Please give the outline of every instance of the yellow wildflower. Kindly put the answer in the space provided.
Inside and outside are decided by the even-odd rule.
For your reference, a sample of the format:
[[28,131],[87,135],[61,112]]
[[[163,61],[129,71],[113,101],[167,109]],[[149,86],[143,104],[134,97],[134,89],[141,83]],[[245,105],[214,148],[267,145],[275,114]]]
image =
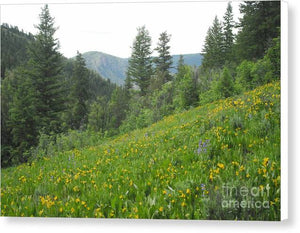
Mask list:
[[223,163],[218,163],[217,166],[222,169],[226,168],[225,167]]
[[245,167],[242,165],[241,164],[239,171],[241,172],[245,170]]
[[43,210],[39,211],[39,215],[41,216],[43,214],[44,210],[42,209]]
[[262,165],[265,167],[268,165],[269,159],[268,157],[267,157],[263,159]]

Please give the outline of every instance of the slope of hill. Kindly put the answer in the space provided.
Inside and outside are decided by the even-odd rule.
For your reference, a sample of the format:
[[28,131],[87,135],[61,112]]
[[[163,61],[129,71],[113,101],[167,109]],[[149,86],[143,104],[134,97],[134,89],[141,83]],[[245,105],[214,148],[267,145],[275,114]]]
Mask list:
[[2,24],[1,27],[1,77],[4,77],[6,71],[12,69],[17,66],[21,64],[26,62],[28,60],[27,51],[27,47],[30,42],[34,40],[34,36],[30,33],[26,33],[22,30],[19,30],[18,27],[11,26],[7,24]]
[[[128,65],[128,58],[121,58],[100,52],[94,51],[90,51],[92,52],[87,52],[82,54],[86,62],[87,68],[91,69],[99,73],[103,77],[111,80],[111,81],[120,85],[124,84],[126,76],[126,72]],[[201,66],[202,56],[201,54],[183,54],[185,64],[193,66]],[[176,67],[179,59],[180,55],[173,55],[173,66]],[[172,67],[171,72],[175,73],[176,69]]]
[[87,52],[82,54],[86,62],[86,67],[95,71],[101,75],[103,77],[109,79],[113,82],[119,84],[123,84],[125,79],[125,74],[128,64],[128,59],[121,58],[117,57],[107,54],[101,52],[91,51],[92,52]]
[[[275,82],[257,88],[242,95],[218,101],[167,117],[149,127],[110,139],[104,139],[88,146],[59,152],[55,156],[47,157],[23,165],[2,170],[1,189],[1,214],[5,216],[47,216],[72,217],[142,218],[207,219],[280,220],[280,82]],[[240,195],[236,192],[224,193],[224,188],[238,190],[242,187],[250,189],[254,187],[257,195]],[[242,200],[246,202],[247,208],[242,207]],[[257,202],[262,208],[254,208]],[[230,203],[238,203],[238,206],[231,206]]]

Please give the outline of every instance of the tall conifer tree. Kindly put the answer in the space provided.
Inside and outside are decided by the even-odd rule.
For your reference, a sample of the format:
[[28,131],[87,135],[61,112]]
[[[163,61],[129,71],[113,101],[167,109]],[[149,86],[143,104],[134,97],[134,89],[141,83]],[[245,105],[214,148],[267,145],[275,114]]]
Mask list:
[[163,83],[170,81],[171,81],[172,77],[172,76],[169,71],[172,65],[172,57],[170,54],[170,45],[167,45],[169,44],[171,35],[168,35],[166,31],[160,34],[158,45],[155,49],[158,53],[158,58],[157,56],[154,60],[156,67],[156,73],[157,71],[158,75],[161,75],[163,79]]
[[143,26],[137,29],[138,33],[134,41],[132,49],[132,53],[131,57],[129,61],[129,66],[127,72],[128,78],[135,84],[140,88],[141,94],[142,96],[146,95],[148,87],[149,86],[151,77],[153,73],[152,66],[152,62],[151,53],[152,55],[151,46],[151,38],[147,29]]
[[86,67],[85,61],[81,53],[77,52],[72,79],[73,85],[71,89],[71,94],[70,98],[72,105],[71,117],[70,118],[71,122],[71,127],[74,129],[78,129],[86,124],[87,122],[88,109],[87,102],[89,98],[89,94],[88,90],[89,86],[88,71]]
[[256,60],[262,58],[265,54],[267,50],[273,43],[272,39],[277,37],[279,35],[280,19],[280,1],[246,1],[240,5],[240,12],[244,15],[241,19],[239,24],[240,30],[237,35],[236,48],[238,60],[240,62],[245,59],[248,60]]
[[38,120],[37,119],[38,128],[46,133],[55,132],[60,132],[60,120],[61,114],[65,107],[62,86],[62,55],[58,52],[59,46],[58,40],[54,36],[56,29],[54,26],[54,19],[50,15],[48,5],[45,5],[42,9],[40,16],[40,22],[37,26],[38,32],[33,43],[29,46],[29,54],[30,58],[29,63],[29,69],[31,81],[36,98],[35,106]]
[[223,19],[224,19],[223,27],[224,39],[224,44],[223,42],[225,60],[228,62],[232,61],[233,57],[233,52],[234,36],[233,31],[234,25],[232,7],[230,2],[229,2]]
[[221,23],[217,17],[218,16],[216,16],[213,22],[213,24],[208,30],[205,40],[203,51],[204,54],[202,64],[204,69],[210,69],[221,68],[224,64],[224,55],[223,40],[224,42]]

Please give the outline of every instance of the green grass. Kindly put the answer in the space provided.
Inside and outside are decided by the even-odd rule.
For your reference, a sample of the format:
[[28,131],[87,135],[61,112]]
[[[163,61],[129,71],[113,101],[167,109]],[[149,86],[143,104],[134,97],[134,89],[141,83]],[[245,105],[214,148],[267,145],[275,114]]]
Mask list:
[[[1,215],[6,216],[39,216],[82,217],[135,218],[207,219],[272,220],[280,220],[280,82],[274,82],[238,96],[204,105],[185,112],[167,117],[149,127],[105,141],[99,142],[99,145],[59,152],[54,156],[46,156],[42,159],[15,167],[2,169],[1,198]],[[226,206],[226,203],[238,203],[239,206]],[[263,203],[269,206],[259,207]]]

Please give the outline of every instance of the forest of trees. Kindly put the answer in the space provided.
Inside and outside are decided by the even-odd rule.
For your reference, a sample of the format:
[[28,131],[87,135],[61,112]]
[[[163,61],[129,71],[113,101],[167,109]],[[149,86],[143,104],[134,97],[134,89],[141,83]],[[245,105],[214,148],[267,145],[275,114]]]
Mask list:
[[[147,126],[161,119],[165,116],[222,98],[226,98],[280,78],[280,1],[246,2],[240,4],[241,19],[237,22],[233,21],[232,7],[229,2],[222,20],[215,18],[207,32],[203,49],[203,61],[200,67],[186,66],[182,56],[177,65],[173,64],[169,44],[172,37],[167,31],[161,33],[154,50],[159,54],[153,58],[152,39],[146,26],[139,27],[133,44],[124,86],[118,86],[102,78],[94,72],[87,69],[82,55],[78,52],[75,59],[66,59],[60,54],[58,41],[54,36],[56,28],[47,5],[42,9],[36,35],[27,34],[5,24],[1,26],[2,39],[1,62],[1,166],[9,166],[28,161],[33,148],[39,145],[41,138],[48,137],[55,141],[57,135],[67,134],[72,131],[83,132],[98,132],[104,137],[111,136]],[[174,75],[169,70],[174,67],[178,70]],[[10,56],[19,50],[21,56]],[[237,27],[237,34],[233,33]]]

